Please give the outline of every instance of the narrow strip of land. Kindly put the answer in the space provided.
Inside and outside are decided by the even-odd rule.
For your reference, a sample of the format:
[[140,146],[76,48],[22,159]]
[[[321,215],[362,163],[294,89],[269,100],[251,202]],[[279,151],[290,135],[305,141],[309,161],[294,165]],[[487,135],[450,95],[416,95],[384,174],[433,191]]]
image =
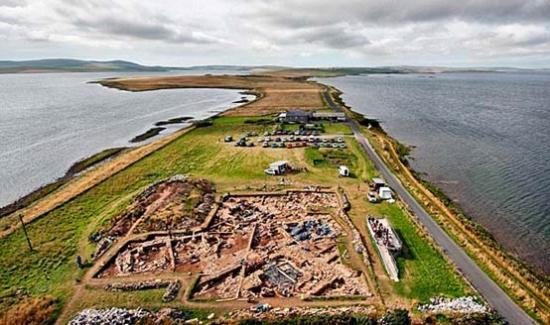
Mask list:
[[[482,269],[465,253],[461,247],[452,240],[449,236],[430,216],[406,189],[383,161],[361,132],[359,127],[356,122],[352,120],[349,125],[353,132],[355,137],[386,181],[408,206],[428,232],[437,244],[445,250],[447,255],[490,305],[511,324],[532,324],[534,322]],[[336,111],[342,111],[341,107],[335,103],[328,91],[324,91],[323,97],[329,107]]]

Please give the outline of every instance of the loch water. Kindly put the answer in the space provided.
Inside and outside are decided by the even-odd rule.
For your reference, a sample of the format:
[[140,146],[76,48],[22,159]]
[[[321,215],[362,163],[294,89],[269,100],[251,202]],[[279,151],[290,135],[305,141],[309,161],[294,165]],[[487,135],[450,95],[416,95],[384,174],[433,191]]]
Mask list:
[[410,162],[413,169],[424,174],[424,178],[438,186],[464,210],[466,214],[484,226],[505,247],[548,275],[550,271],[550,73],[538,72],[464,73],[377,75],[350,76],[320,79],[324,83],[332,85],[343,91],[342,97],[347,105],[371,118],[378,119],[388,133],[402,143],[413,146]]
[[[111,77],[122,76],[192,73],[184,71],[140,73],[136,72],[96,73],[52,73],[0,74],[0,206],[6,205],[41,186],[63,176],[73,163],[108,148],[132,146],[129,140],[153,127],[155,122],[185,116],[202,119],[237,105],[233,103],[242,97],[238,90],[210,89],[173,89],[139,92],[131,92],[108,88],[89,82]],[[149,141],[170,133],[184,126],[183,124],[165,125],[166,130]],[[193,71],[193,75],[205,73],[210,71]]]

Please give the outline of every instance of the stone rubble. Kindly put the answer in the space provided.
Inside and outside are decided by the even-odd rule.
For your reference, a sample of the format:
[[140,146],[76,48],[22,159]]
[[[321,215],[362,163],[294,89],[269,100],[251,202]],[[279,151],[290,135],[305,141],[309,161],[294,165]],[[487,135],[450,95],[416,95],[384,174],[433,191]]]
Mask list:
[[155,313],[140,308],[134,309],[114,308],[100,309],[84,309],[67,324],[72,325],[132,325],[141,323],[142,320],[146,318],[157,324],[163,324],[168,320],[170,324],[173,323],[182,324],[188,317],[190,312],[169,308],[164,308]]
[[110,291],[132,291],[152,289],[162,288],[170,286],[171,281],[165,280],[152,280],[150,281],[133,282],[123,283],[119,283],[119,282],[107,284],[105,287],[105,290]]
[[176,298],[179,291],[181,287],[179,280],[169,281],[171,280],[152,280],[148,281],[135,282],[121,283],[113,283],[105,285],[105,290],[110,291],[132,291],[154,289],[163,288],[167,288],[162,298],[163,302],[168,302],[172,301]]
[[168,302],[173,301],[176,297],[180,289],[181,285],[179,281],[172,281],[174,282],[170,282],[162,298],[163,302]]
[[128,325],[137,323],[141,319],[150,315],[150,312],[139,308],[137,309],[110,308],[108,309],[84,309],[67,324],[72,325],[102,325],[106,324],[119,325]]
[[440,313],[444,312],[453,313],[486,313],[490,310],[483,304],[478,302],[478,299],[472,296],[464,296],[466,297],[453,298],[439,297],[435,297],[430,299],[430,303],[417,306],[420,312],[427,312]]
[[367,315],[372,313],[375,311],[373,307],[360,305],[344,307],[329,308],[321,307],[316,308],[300,307],[288,307],[284,308],[278,307],[272,308],[267,304],[268,308],[254,308],[242,309],[231,312],[228,315],[229,319],[234,320],[240,320],[249,319],[262,320],[275,319],[279,320],[301,316],[316,316],[339,315]]

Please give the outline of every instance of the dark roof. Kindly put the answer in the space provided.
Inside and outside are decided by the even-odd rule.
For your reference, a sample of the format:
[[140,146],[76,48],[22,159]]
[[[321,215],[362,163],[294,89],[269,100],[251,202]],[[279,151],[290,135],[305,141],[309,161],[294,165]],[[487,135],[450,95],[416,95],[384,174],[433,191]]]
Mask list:
[[302,110],[296,109],[292,109],[294,110],[290,110],[286,113],[286,117],[309,117],[311,116],[311,112],[307,112]]

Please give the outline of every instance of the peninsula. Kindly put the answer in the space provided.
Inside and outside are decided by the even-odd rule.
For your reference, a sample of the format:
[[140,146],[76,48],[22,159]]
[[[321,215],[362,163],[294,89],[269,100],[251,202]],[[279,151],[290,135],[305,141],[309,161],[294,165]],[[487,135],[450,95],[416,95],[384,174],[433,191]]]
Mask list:
[[[374,121],[355,112],[341,101],[339,90],[310,80],[312,70],[279,70],[243,76],[173,76],[118,78],[97,81],[102,85],[126,91],[151,91],[168,88],[235,88],[256,95],[256,99],[144,146],[123,151],[110,160],[68,182],[36,202],[1,219],[0,249],[3,253],[1,264],[3,321],[12,317],[41,317],[63,323],[105,316],[101,308],[122,307],[111,312],[130,317],[161,318],[159,310],[170,307],[169,317],[207,322],[244,322],[250,319],[266,322],[300,317],[306,321],[362,321],[392,318],[422,322],[476,318],[481,322],[499,322],[499,315],[512,323],[548,322],[550,313],[549,283],[503,251],[482,229],[459,214],[406,167],[406,151]],[[26,234],[32,240],[32,251],[27,250]],[[26,226],[20,228],[19,215]]]

